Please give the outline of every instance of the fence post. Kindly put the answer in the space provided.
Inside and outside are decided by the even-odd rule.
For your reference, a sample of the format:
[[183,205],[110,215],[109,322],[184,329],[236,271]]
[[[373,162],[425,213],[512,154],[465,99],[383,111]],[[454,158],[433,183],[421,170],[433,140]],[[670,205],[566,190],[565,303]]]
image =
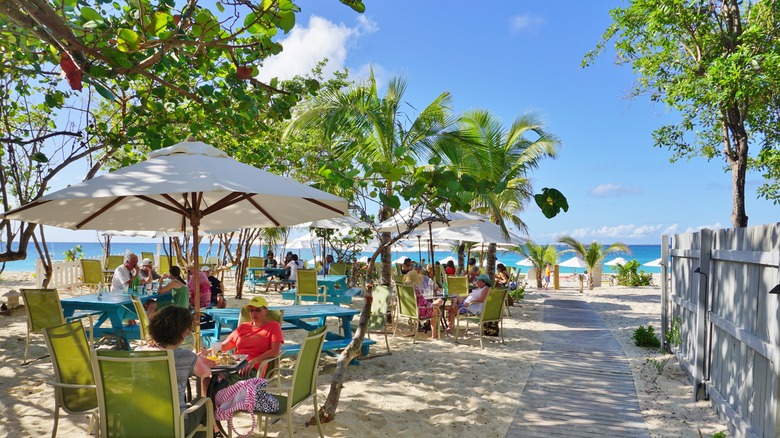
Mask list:
[[707,338],[707,328],[709,320],[708,310],[709,306],[709,288],[710,261],[712,249],[712,231],[708,229],[702,229],[699,233],[700,252],[699,263],[699,273],[693,273],[698,279],[695,334],[696,338],[696,344],[694,367],[694,401],[707,398],[704,382],[707,352],[709,341]]
[[669,235],[662,235],[661,240],[661,333],[661,352],[671,352],[671,347],[667,338],[667,334],[670,328],[669,317],[669,308],[668,303],[669,299],[668,280],[669,246]]

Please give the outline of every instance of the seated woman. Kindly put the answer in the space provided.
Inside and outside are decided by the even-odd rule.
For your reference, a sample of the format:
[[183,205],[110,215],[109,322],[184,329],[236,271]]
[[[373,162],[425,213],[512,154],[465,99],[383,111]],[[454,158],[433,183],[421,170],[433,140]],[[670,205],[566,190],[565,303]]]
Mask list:
[[202,308],[208,308],[211,304],[211,285],[205,272],[201,271],[194,273],[194,266],[190,265],[187,270],[188,274],[187,284],[189,288],[190,297],[189,298],[191,306],[195,306],[194,300],[195,294],[195,275],[198,275],[198,286],[200,291],[199,300],[199,306]]
[[452,299],[452,305],[447,308],[449,315],[449,328],[454,327],[455,320],[457,312],[466,313],[479,314],[482,310],[490,289],[489,283],[490,281],[489,275],[482,274],[477,277],[477,287],[469,293],[467,297],[454,296]]
[[497,271],[495,275],[495,287],[508,287],[509,283],[509,275],[506,268],[504,264],[499,263],[496,267]]
[[266,318],[268,311],[268,303],[266,299],[260,296],[255,296],[244,308],[248,310],[252,320],[241,324],[222,343],[222,351],[234,350],[238,354],[247,354],[248,365],[239,371],[240,377],[253,377],[252,371],[258,369],[260,362],[266,359],[279,356],[284,341],[281,326],[278,322]]
[[[177,266],[173,266],[159,279],[158,296],[156,301],[150,300],[146,303],[150,305],[147,310],[148,317],[151,318],[158,311],[170,305],[175,305],[189,309],[189,289],[185,281],[181,276],[181,269]],[[170,280],[164,287],[163,284],[165,278]]]
[[[179,347],[189,334],[193,324],[194,318],[189,309],[177,306],[170,306],[160,310],[150,321],[148,328],[150,339],[146,345],[138,349],[143,350],[173,350],[180,409],[184,411],[189,405],[185,402],[186,389],[188,385],[189,377],[195,375],[201,378],[201,393],[206,394],[211,374],[211,370],[208,364],[191,350]],[[202,408],[185,416],[185,427],[184,434],[188,434],[200,424],[205,424],[206,413],[204,404]]]
[[433,318],[433,322],[431,325],[432,332],[431,339],[438,339],[438,328],[440,309],[443,304],[443,300],[439,298],[430,303],[422,294],[423,283],[427,277],[421,276],[421,266],[418,264],[414,264],[413,270],[404,276],[404,283],[414,286],[417,301],[418,311],[418,316],[422,319]]
[[454,275],[456,274],[456,270],[453,260],[448,260],[445,266],[445,271],[447,275]]
[[438,282],[435,279],[435,272],[434,265],[428,264],[426,267],[426,275],[423,279],[423,289],[426,290],[440,291],[442,289]]

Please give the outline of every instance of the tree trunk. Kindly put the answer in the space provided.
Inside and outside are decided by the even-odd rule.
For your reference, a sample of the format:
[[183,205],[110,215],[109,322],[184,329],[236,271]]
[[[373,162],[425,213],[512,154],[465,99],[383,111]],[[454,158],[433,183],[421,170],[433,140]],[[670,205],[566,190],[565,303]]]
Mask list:
[[494,243],[489,243],[488,247],[487,256],[486,269],[486,273],[493,279],[495,274],[496,268],[496,259],[497,245]]
[[[733,205],[731,217],[733,227],[747,227],[748,223],[748,217],[745,210],[745,187],[747,167],[748,152],[747,137],[744,135],[734,135],[736,150],[729,159],[729,163],[732,175],[732,189]],[[744,132],[743,130],[737,130]]]

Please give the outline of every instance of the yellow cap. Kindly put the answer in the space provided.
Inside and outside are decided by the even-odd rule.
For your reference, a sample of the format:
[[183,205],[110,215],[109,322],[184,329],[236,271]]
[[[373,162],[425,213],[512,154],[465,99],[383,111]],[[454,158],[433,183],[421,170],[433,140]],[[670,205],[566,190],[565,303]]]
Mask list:
[[244,308],[253,307],[257,308],[264,307],[268,308],[268,303],[266,299],[260,296],[254,296],[248,304],[244,306]]

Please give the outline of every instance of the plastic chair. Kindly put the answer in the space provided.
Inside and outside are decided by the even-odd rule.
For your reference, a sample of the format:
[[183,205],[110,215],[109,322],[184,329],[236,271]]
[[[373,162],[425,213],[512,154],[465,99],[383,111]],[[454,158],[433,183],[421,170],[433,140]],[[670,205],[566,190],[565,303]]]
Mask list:
[[158,273],[160,274],[169,273],[171,266],[176,266],[176,262],[175,259],[171,258],[169,263],[169,258],[165,255],[161,255],[159,260]]
[[447,276],[448,293],[451,295],[458,295],[464,297],[469,294],[468,283],[468,276]]
[[[25,364],[28,357],[30,342],[30,334],[42,333],[42,329],[52,327],[63,324],[67,322],[62,309],[58,293],[56,289],[19,289],[25,304],[25,310],[27,318],[27,333],[24,357]],[[103,312],[95,311],[91,312],[77,312],[67,320],[73,320],[83,318],[89,318],[89,341],[91,346],[93,342],[93,323],[92,316],[101,314]]]
[[280,407],[277,413],[254,412],[260,417],[265,417],[264,436],[267,436],[268,423],[270,419],[286,417],[288,436],[293,438],[292,412],[313,397],[314,414],[320,438],[324,436],[319,417],[319,410],[317,402],[317,391],[318,363],[325,337],[327,327],[323,326],[308,333],[302,343],[296,360],[291,382],[291,386],[284,391],[288,395],[271,394],[279,400]]
[[200,425],[186,437],[190,437],[199,431],[204,431],[207,437],[213,437],[214,418],[211,400],[206,397],[200,398],[184,411],[180,410],[173,351],[129,351],[95,350],[91,354],[97,389],[97,395],[101,421],[100,422],[101,437],[184,437],[184,419],[186,413],[193,412],[205,405],[206,412],[206,425]]
[[331,263],[328,272],[329,275],[346,275],[347,269],[347,264],[341,263]]
[[367,326],[367,332],[370,340],[370,332],[375,331],[376,332],[380,330],[384,332],[387,350],[390,353],[389,343],[387,333],[387,313],[391,292],[390,287],[382,285],[374,287],[372,294],[371,314]]
[[152,260],[154,265],[155,257],[153,252],[141,252],[140,260],[147,259],[147,258]]
[[317,286],[316,271],[312,270],[297,270],[297,286],[294,304],[300,304],[303,297],[314,297],[317,304],[322,298],[322,304],[326,303],[327,297],[326,286]]
[[[438,316],[426,318],[420,318],[416,293],[413,286],[396,284],[397,294],[398,312],[399,318],[407,318],[413,322],[413,328],[414,332],[413,343],[415,343],[419,329],[423,321],[431,321],[431,325],[436,324],[437,335],[440,335],[440,330],[441,324],[436,319],[441,317],[441,311]],[[397,331],[398,325],[398,321],[394,321],[394,338]]]
[[98,405],[96,389],[90,356],[90,348],[80,319],[71,322],[43,329],[44,338],[49,352],[54,370],[54,382],[46,382],[54,386],[55,393],[54,423],[52,431],[52,438],[56,438],[60,408],[69,414],[90,413],[90,421],[87,433],[90,434],[98,418]]
[[108,255],[106,259],[105,269],[108,270],[114,271],[116,268],[124,263],[124,255]]
[[493,322],[498,322],[501,339],[501,343],[505,344],[503,333],[503,308],[506,302],[507,288],[491,288],[488,293],[488,296],[483,306],[481,313],[477,315],[459,313],[456,318],[455,325],[455,341],[457,344],[459,333],[461,320],[466,320],[466,332],[470,321],[478,325],[480,347],[484,349],[482,340],[483,336],[483,327],[486,323]]
[[98,285],[104,282],[103,270],[99,260],[93,259],[81,259],[82,279],[82,284],[87,287],[91,291],[97,291]]
[[144,306],[139,297],[131,295],[131,299],[133,303],[134,308],[137,315],[140,334],[141,341],[144,342],[147,340],[149,320],[148,319]]

